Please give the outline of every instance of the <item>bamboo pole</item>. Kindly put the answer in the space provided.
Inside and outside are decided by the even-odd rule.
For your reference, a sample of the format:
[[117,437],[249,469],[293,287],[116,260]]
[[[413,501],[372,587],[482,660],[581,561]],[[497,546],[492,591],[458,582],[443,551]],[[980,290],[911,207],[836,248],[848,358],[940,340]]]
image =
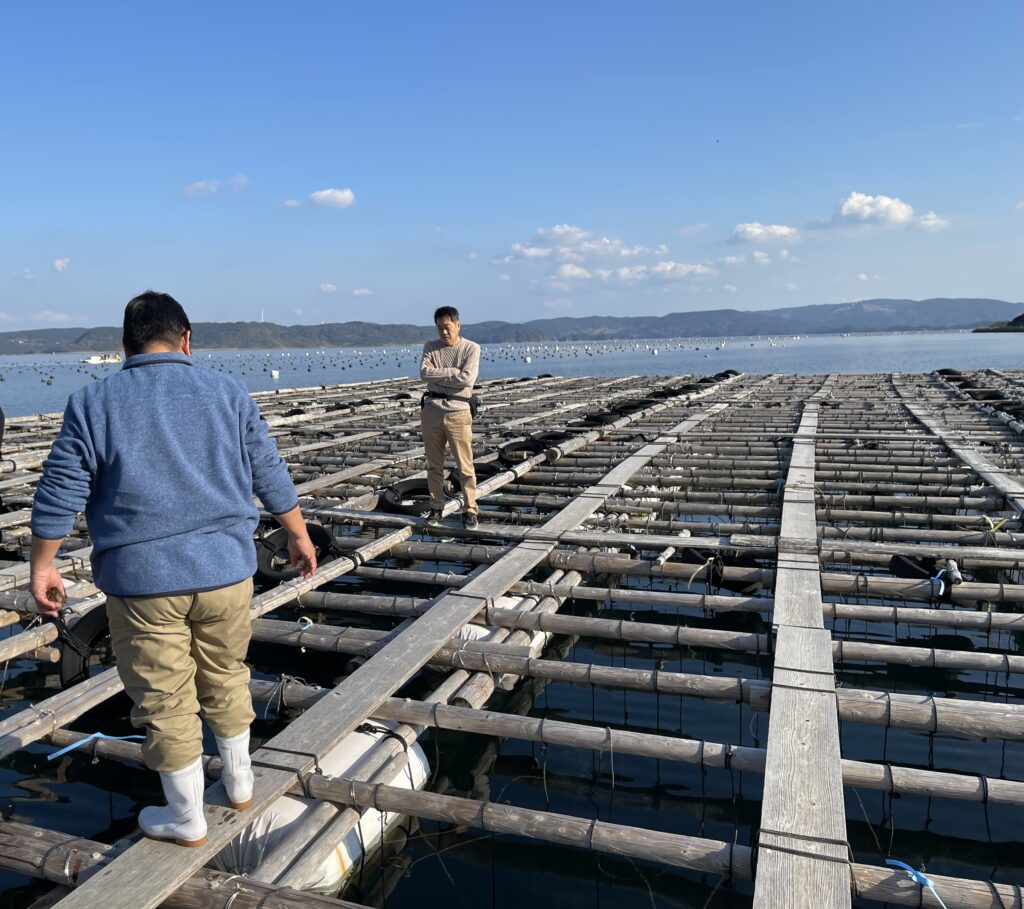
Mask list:
[[[712,767],[730,767],[743,771],[764,773],[765,749],[629,731],[541,718],[515,716],[488,711],[391,698],[374,713],[379,718],[455,731],[597,750],[613,754],[627,754]],[[1024,782],[926,770],[843,759],[842,764],[843,781],[846,786],[906,794],[919,794],[980,802],[986,800],[1024,807]]]
[[[770,613],[774,607],[772,598],[719,596],[702,593],[582,586],[545,585],[534,582],[520,582],[509,588],[512,593],[546,594],[603,602],[610,605],[617,602],[707,610]],[[834,620],[855,620],[941,627],[972,628],[987,632],[1002,630],[1024,631],[1024,613],[980,612],[957,609],[917,608],[878,604],[867,605],[827,602],[823,604],[823,615]],[[414,583],[420,585],[461,586],[462,576],[436,572],[414,571],[366,566],[355,571],[359,577]]]
[[[710,566],[670,562],[660,565],[616,554],[580,554],[554,550],[544,559],[550,567],[600,574],[616,574],[633,577],[661,577],[703,581],[711,570]],[[918,581],[867,574],[849,575],[821,573],[822,592],[862,596],[895,597],[922,600],[936,600],[942,595],[938,580]],[[411,542],[396,544],[391,553],[397,558],[452,560],[479,563],[495,562],[506,550],[502,548],[474,546],[455,543],[430,543]],[[1024,584],[999,584],[966,582],[953,588],[950,597],[953,602],[1024,602]],[[774,584],[775,574],[772,570],[728,567],[724,569],[724,580],[769,588]]]
[[660,832],[500,804],[472,800],[343,779],[334,780],[310,778],[310,788],[315,796],[345,803],[414,815],[450,823],[465,824],[490,832],[513,834],[560,844],[589,848],[596,851],[712,873],[750,878],[750,850],[723,842]]
[[0,663],[28,654],[57,639],[58,634],[56,625],[52,623],[47,623],[34,629],[23,631],[0,642]]
[[[771,695],[771,682],[655,670],[600,666],[587,663],[566,664],[562,662],[501,653],[476,641],[441,647],[430,660],[432,664],[481,672],[516,674],[571,684],[691,696],[748,703],[755,710],[769,710]],[[1010,740],[1024,739],[1024,706],[846,688],[835,690],[839,720],[911,729],[970,738],[1003,738]],[[294,624],[262,620],[266,625],[258,631],[261,639],[313,649],[371,656],[386,645],[387,633],[323,626],[301,629]]]
[[122,690],[123,686],[116,670],[110,669],[58,694],[9,717],[0,722],[0,757],[5,757],[28,744],[34,742],[80,716],[93,707]]
[[[115,846],[11,821],[0,824],[0,866],[21,874],[43,879],[69,887],[76,887],[112,861],[118,854]],[[360,904],[287,888],[277,887],[207,869],[202,867],[161,905],[181,909],[287,909],[310,908],[367,909]]]
[[[596,726],[447,705],[439,701],[390,698],[373,713],[376,718],[402,723],[404,727],[432,728],[580,748],[695,764],[702,767],[731,768],[746,772],[764,773],[765,749]],[[844,759],[842,763],[843,785],[869,790],[1024,806],[1024,782],[995,778]],[[282,699],[293,707],[309,706],[327,694],[328,690],[296,682],[252,680],[249,687],[256,703],[269,703],[278,698],[278,685],[283,687]],[[87,753],[142,766],[141,746],[136,743],[110,740],[92,740]],[[45,737],[53,746],[62,747],[87,739],[87,734],[60,729]],[[220,777],[220,758],[204,757],[208,777]],[[380,745],[394,746],[380,761],[404,753],[399,743],[385,739]],[[446,683],[449,690],[461,683],[457,678]],[[439,689],[435,694],[440,699],[445,693]],[[382,779],[387,775],[379,772],[374,775]]]
[[[501,609],[487,604],[475,620],[479,624],[511,629],[527,629],[574,636],[615,640],[630,643],[653,643],[684,647],[703,647],[761,654],[771,652],[767,635],[736,632],[620,619],[615,620]],[[1024,657],[1010,654],[980,653],[938,649],[925,646],[904,646],[837,640],[832,643],[833,658],[837,660],[869,661],[952,670],[972,670],[1006,672],[1024,672]],[[406,598],[402,603],[395,597],[319,593],[317,599],[304,602],[359,612],[407,617],[425,614],[431,606],[429,601]]]

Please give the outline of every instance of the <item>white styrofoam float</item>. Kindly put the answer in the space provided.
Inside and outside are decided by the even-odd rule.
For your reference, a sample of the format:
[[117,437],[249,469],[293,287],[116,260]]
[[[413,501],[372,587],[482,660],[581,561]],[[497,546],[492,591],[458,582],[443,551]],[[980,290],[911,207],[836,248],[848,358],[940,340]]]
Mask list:
[[[278,799],[210,862],[210,867],[232,874],[251,874],[285,839],[315,805],[317,801],[286,794]],[[359,824],[339,843],[313,876],[304,883],[303,889],[324,894],[336,894],[364,854],[379,848],[383,836],[404,819],[401,814],[367,808]],[[354,732],[319,761],[322,769],[327,776],[346,777],[354,766],[386,736],[381,732]],[[420,789],[426,784],[430,771],[426,757],[417,742],[408,747],[408,765],[384,783],[395,787]],[[461,640],[489,640],[499,630],[468,623],[454,636]],[[532,607],[535,601],[503,595],[495,600],[495,607],[509,609]],[[539,653],[549,636],[542,631],[531,634],[531,650]],[[394,730],[398,723],[374,720],[372,726]]]
[[[277,798],[266,811],[235,838],[210,863],[210,867],[232,874],[250,874],[277,847],[316,804],[315,800],[288,795]],[[312,877],[305,882],[303,889],[325,894],[336,893],[352,870],[357,867],[364,850],[371,852],[380,845],[382,836],[403,820],[403,815],[367,808],[359,824],[335,848]],[[325,775],[343,777],[349,774],[352,767],[377,745],[386,735],[381,732],[353,732],[319,761]],[[421,747],[414,743],[408,747],[408,765],[384,783],[391,786],[422,789],[429,775],[429,765]],[[399,724],[373,721],[373,727],[393,729]]]

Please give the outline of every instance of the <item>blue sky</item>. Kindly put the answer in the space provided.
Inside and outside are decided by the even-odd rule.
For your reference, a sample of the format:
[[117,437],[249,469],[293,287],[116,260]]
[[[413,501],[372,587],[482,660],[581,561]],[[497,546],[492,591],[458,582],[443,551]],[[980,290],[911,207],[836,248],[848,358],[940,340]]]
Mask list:
[[1023,14],[1018,2],[584,2],[438,3],[40,3],[7,5],[0,23],[4,126],[0,152],[0,330],[119,323],[125,301],[148,286],[175,294],[195,321],[259,319],[289,324],[350,320],[427,323],[436,305],[458,305],[465,321],[788,306],[878,297],[974,296],[1022,300],[1024,219]]

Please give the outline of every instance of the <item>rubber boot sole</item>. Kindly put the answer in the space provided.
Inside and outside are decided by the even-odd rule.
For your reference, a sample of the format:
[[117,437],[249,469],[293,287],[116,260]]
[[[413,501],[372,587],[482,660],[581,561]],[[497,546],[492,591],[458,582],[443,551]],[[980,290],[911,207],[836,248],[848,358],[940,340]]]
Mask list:
[[253,799],[251,798],[243,802],[235,802],[229,801],[229,804],[232,809],[238,810],[242,810],[248,808],[252,803]]
[[149,834],[145,834],[146,837],[161,842],[169,842],[183,847],[190,848],[200,847],[206,844],[208,837],[205,835],[197,840],[186,840],[178,838],[153,836]]

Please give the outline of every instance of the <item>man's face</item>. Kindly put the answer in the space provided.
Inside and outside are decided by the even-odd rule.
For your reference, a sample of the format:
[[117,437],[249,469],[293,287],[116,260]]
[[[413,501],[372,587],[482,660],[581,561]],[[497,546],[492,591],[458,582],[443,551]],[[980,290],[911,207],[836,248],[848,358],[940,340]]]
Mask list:
[[448,346],[452,346],[459,342],[460,336],[461,322],[457,319],[453,320],[447,317],[443,317],[435,322],[439,338],[444,345]]

